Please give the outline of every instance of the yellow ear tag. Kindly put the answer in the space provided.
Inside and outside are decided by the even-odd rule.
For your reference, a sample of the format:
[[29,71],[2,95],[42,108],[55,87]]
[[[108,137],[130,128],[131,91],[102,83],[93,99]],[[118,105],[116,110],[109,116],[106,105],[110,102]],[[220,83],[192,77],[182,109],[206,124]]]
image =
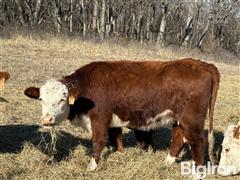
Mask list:
[[74,96],[70,95],[68,101],[69,99],[69,104],[72,105],[74,104],[75,100]]

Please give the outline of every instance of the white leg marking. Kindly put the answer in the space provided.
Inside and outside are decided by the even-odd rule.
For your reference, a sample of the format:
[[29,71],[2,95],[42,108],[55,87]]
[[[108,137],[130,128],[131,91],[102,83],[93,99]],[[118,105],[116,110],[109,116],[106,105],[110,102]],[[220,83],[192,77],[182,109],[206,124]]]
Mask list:
[[94,158],[91,158],[90,162],[87,168],[88,171],[93,171],[97,168],[97,164]]
[[126,127],[129,123],[129,121],[123,121],[115,114],[113,114],[111,122],[109,126],[112,127]]
[[167,165],[171,165],[175,163],[175,161],[176,157],[171,156],[168,152],[168,154],[165,160],[165,161]]

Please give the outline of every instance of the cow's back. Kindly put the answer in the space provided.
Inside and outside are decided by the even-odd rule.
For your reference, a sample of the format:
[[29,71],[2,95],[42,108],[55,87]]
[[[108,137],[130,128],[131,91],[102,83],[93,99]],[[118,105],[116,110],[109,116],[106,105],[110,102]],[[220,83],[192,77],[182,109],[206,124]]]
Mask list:
[[123,120],[139,119],[144,121],[147,117],[152,117],[161,112],[167,109],[171,109],[175,112],[180,112],[182,109],[186,100],[192,92],[197,93],[202,89],[207,97],[211,92],[212,76],[208,69],[210,64],[190,59],[183,59],[183,60],[163,62],[150,61],[150,62],[119,61],[111,62],[93,62],[77,70],[74,74],[70,75],[70,79],[74,77],[79,89],[81,89],[80,95],[92,99],[95,103],[97,108],[103,108],[116,114]]

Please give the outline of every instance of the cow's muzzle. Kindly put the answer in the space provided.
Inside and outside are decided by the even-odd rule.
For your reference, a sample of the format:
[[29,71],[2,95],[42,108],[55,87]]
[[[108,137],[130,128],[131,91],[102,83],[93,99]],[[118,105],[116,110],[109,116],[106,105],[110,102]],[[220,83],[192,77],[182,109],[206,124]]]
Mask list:
[[54,124],[55,126],[53,119],[54,118],[50,116],[46,116],[41,118],[42,120],[42,124],[44,128],[49,129],[53,128]]

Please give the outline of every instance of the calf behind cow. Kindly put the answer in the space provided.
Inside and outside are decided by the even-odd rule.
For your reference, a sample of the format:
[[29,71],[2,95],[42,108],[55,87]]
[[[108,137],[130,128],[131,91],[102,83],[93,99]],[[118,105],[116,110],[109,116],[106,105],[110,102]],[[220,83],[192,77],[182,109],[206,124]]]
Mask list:
[[233,175],[240,173],[240,122],[239,120],[238,125],[229,125],[225,131],[224,135],[224,139],[222,144],[222,148],[221,157],[218,169],[218,172],[219,174],[224,176]]
[[[49,80],[40,88],[32,87],[25,89],[25,94],[32,98],[41,99],[42,107],[42,122],[44,127],[51,127],[58,124],[65,119],[69,119],[73,122],[78,122],[88,130],[92,132],[93,150],[93,157],[89,165],[89,170],[96,170],[100,157],[100,153],[106,144],[106,140],[109,128],[127,127],[143,131],[151,131],[159,128],[163,126],[173,126],[173,137],[170,148],[170,153],[167,158],[168,163],[174,162],[176,157],[180,152],[184,144],[188,143],[191,147],[192,157],[197,165],[204,165],[204,153],[206,140],[204,134],[204,121],[209,109],[209,152],[211,160],[213,160],[212,148],[213,138],[213,112],[219,85],[220,76],[218,70],[214,65],[191,59],[183,59],[181,60],[162,62],[135,62],[127,61],[105,62],[94,62],[82,67],[70,75],[66,76],[60,80]],[[121,131],[116,131],[115,136],[116,140],[120,137]],[[117,120],[113,120],[112,115],[118,116]],[[74,105],[69,105],[74,98]]]

